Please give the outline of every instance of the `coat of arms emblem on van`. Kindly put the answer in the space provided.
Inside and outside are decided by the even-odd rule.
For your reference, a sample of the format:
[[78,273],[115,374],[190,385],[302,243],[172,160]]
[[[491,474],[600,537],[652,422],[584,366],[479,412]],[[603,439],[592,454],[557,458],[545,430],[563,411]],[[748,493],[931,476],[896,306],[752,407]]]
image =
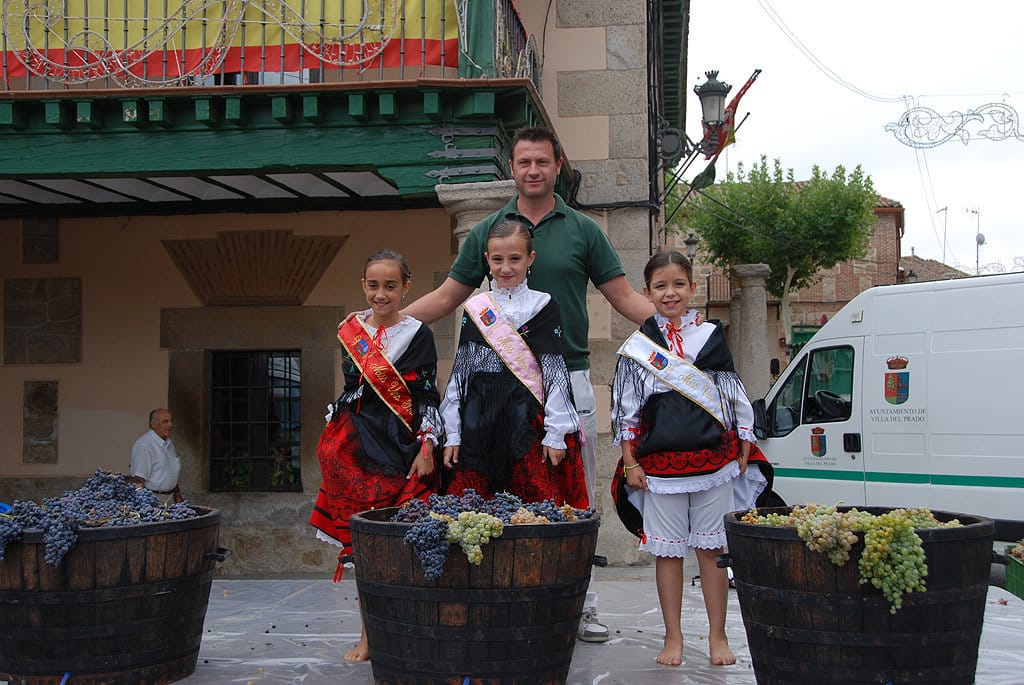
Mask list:
[[909,371],[906,370],[910,361],[905,357],[896,355],[887,359],[886,364],[889,371],[885,373],[884,382],[884,395],[887,402],[894,405],[905,403],[909,397]]

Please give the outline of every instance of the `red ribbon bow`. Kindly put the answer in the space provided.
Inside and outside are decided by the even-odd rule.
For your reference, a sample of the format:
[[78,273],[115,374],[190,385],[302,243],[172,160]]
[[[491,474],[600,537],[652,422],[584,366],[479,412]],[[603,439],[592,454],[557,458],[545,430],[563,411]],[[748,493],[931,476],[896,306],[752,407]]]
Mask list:
[[666,335],[670,350],[683,357],[683,342],[681,334],[682,326],[675,326],[670,320],[666,326]]

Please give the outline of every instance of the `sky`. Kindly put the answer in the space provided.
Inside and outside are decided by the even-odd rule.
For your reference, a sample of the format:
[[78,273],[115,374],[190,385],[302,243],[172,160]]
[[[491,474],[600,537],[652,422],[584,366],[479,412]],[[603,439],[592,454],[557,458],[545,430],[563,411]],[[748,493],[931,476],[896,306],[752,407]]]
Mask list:
[[[822,0],[692,0],[688,48],[687,133],[694,140],[701,137],[700,106],[692,87],[706,82],[705,70],[718,69],[719,79],[733,85],[730,100],[758,67],[763,72],[740,101],[737,120],[749,114],[716,166],[718,180],[742,162],[747,169],[765,154],[770,164],[776,158],[800,180],[809,178],[814,164],[829,174],[840,164],[850,171],[859,163],[879,194],[901,203],[906,210],[902,254],[939,260],[972,274],[1024,270],[1024,124],[1024,41],[1019,39],[1024,20],[1024,3],[1016,0],[976,0],[968,4],[946,0],[863,0],[856,3]],[[991,102],[1009,105],[1018,117],[1013,126],[1018,136],[996,141],[976,135],[993,124],[991,119],[964,127],[971,137],[966,145],[957,138],[935,147],[919,150],[899,142],[885,125],[898,122],[908,107],[928,107],[944,115],[978,109]],[[703,167],[702,158],[683,175],[688,182]]]

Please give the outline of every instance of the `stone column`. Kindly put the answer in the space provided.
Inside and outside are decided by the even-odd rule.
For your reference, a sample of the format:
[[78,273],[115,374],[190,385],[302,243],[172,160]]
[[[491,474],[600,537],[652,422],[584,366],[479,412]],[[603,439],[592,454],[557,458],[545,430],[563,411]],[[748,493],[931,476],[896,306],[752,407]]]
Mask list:
[[769,353],[766,334],[767,326],[767,295],[765,281],[772,271],[767,264],[746,264],[733,267],[731,272],[740,282],[740,311],[739,316],[742,322],[739,335],[732,338],[732,349],[738,362],[737,366],[750,398],[753,400],[764,396],[770,384]]
[[[439,200],[455,220],[453,231],[459,249],[461,249],[471,229],[481,221],[506,205],[516,192],[514,181],[510,180],[455,184],[439,184],[434,187]],[[458,324],[463,313],[460,306],[451,316],[436,322],[433,326],[439,357],[453,359],[458,340],[454,332],[459,330]],[[447,272],[437,273],[435,287],[447,277]],[[445,350],[450,351],[447,356]]]
[[742,336],[743,325],[741,311],[741,304],[740,300],[741,290],[737,283],[732,282],[736,279],[730,279],[730,298],[729,321],[729,337],[731,348],[734,352],[734,362],[737,372],[742,376],[743,375],[742,360],[738,355],[740,337]]

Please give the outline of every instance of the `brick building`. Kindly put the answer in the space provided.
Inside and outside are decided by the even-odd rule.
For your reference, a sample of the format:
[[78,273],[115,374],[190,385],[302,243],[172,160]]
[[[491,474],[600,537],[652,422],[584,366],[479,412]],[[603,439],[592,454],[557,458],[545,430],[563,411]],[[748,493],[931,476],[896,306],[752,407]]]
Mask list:
[[[862,258],[851,260],[821,272],[815,283],[792,294],[791,303],[791,340],[800,343],[857,294],[871,287],[899,283],[903,278],[900,269],[901,240],[904,233],[904,209],[898,201],[880,196],[875,205],[875,220],[866,253]],[[732,316],[734,295],[738,286],[722,269],[703,263],[699,251],[694,261],[698,291],[692,305],[704,310],[706,317],[728,322]],[[788,360],[784,322],[780,321],[780,301],[770,296],[768,302],[768,330],[769,356],[780,360],[783,368]],[[685,247],[682,235],[676,235],[675,248],[683,251]]]

